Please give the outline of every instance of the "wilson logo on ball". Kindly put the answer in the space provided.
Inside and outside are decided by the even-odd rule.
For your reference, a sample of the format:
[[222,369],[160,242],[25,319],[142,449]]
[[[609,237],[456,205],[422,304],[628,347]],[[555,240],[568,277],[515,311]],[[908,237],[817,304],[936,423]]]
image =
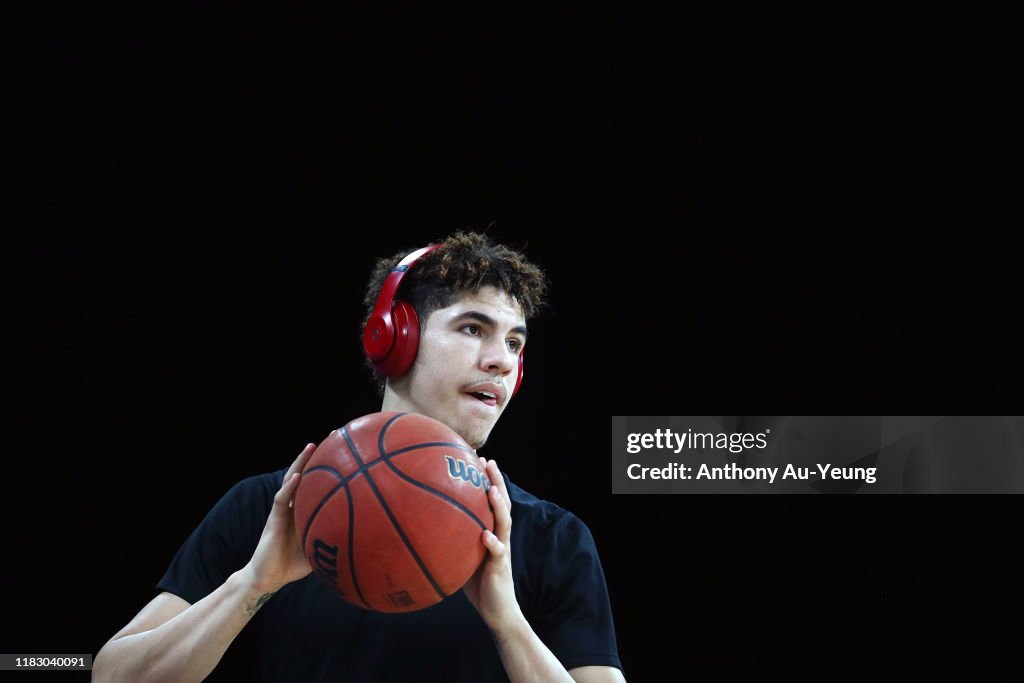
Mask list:
[[319,539],[314,539],[313,545],[314,551],[312,567],[319,574],[333,584],[336,584],[337,574],[337,564],[338,550],[337,546],[332,546]]
[[468,482],[476,488],[483,486],[484,491],[488,491],[491,485],[488,478],[483,474],[474,465],[469,465],[464,461],[445,454],[444,458],[447,463],[449,476],[453,479],[461,479]]

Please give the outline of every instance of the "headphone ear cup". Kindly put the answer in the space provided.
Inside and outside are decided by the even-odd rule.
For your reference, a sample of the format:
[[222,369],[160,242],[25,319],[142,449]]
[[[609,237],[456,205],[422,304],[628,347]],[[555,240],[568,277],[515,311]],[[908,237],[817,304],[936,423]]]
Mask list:
[[386,358],[391,348],[393,340],[393,330],[389,330],[387,316],[374,313],[368,319],[364,329],[362,338],[364,354],[373,366],[378,369],[377,365]]
[[512,396],[514,397],[519,390],[522,383],[524,372],[524,362],[525,350],[520,352],[518,359],[518,371],[516,383],[513,390]]
[[407,373],[415,360],[418,348],[419,332],[419,326],[418,317],[413,306],[403,301],[395,300],[391,312],[394,329],[394,340],[391,348],[386,357],[376,364],[377,369],[387,377],[398,377]]

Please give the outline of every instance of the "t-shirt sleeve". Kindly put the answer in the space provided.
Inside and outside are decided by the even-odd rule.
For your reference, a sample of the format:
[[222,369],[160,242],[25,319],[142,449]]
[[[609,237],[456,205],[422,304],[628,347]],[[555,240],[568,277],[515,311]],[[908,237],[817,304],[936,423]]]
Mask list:
[[618,654],[612,612],[603,570],[592,535],[584,523],[570,513],[565,513],[553,525],[548,538],[551,545],[540,573],[542,577],[535,607],[535,629],[541,639],[566,668],[600,665],[622,668]]
[[172,593],[192,604],[205,597],[224,583],[231,574],[240,569],[250,560],[257,545],[273,503],[273,497],[281,483],[283,472],[249,477],[234,485],[216,504],[178,550],[165,574],[157,584],[157,590]]

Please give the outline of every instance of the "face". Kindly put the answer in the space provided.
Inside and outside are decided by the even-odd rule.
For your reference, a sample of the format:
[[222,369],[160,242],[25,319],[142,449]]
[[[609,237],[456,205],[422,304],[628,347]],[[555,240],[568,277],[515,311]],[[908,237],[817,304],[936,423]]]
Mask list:
[[511,398],[518,372],[519,357],[526,340],[526,327],[521,308],[503,289],[484,285],[477,294],[465,292],[450,306],[434,311],[423,326],[416,359],[410,372],[401,378],[388,380],[382,410],[417,412],[439,420],[455,430],[475,449],[482,446]]

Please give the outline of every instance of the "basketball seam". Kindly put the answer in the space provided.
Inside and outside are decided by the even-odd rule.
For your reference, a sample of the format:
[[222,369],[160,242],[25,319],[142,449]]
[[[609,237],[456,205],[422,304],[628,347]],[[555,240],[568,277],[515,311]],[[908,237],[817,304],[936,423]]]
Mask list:
[[[404,532],[376,485],[368,469],[365,476],[379,503],[391,522],[397,533],[432,586],[442,599],[447,597],[429,571]],[[348,433],[347,426],[342,428],[341,433],[354,457],[361,468],[366,467]],[[381,428],[381,434],[399,417],[406,413],[401,413],[390,420]]]
[[305,529],[303,533],[302,546],[305,549],[309,531],[319,512],[326,504],[333,495],[339,490],[343,488],[347,488],[347,484],[343,479],[322,498],[312,513],[307,521]]
[[475,451],[467,446],[449,442],[430,442],[402,448],[390,453],[385,450],[384,439],[386,430],[400,417],[407,413],[402,413],[390,419],[381,430],[378,435],[378,450],[381,455],[380,461],[385,462],[391,470],[404,480],[442,499],[466,514],[483,529],[488,528],[473,512],[454,499],[410,477],[390,461],[392,457],[421,448],[440,446],[450,446],[471,453],[475,455]]
[[326,471],[333,474],[342,482],[346,484],[352,479],[350,478],[346,478],[336,469],[327,465],[319,465],[305,470],[303,474],[307,475],[313,472],[320,471]]
[[355,536],[354,531],[354,524],[355,518],[353,497],[350,493],[347,497],[349,516],[348,543],[349,547],[349,567],[353,585],[359,598],[368,609],[371,607],[362,593],[356,573],[354,540]]
[[424,442],[402,448],[392,452],[386,452],[383,448],[383,439],[381,434],[379,437],[379,446],[382,457],[392,457],[406,452],[423,448],[445,446],[455,448],[475,455],[475,451],[461,444],[450,442]]
[[[360,600],[369,608],[369,606],[361,592],[355,572],[353,556],[354,516],[354,511],[351,491],[348,490],[348,482],[342,477],[338,484],[322,498],[308,520],[303,535],[301,546],[305,552],[309,532],[316,518],[321,510],[334,495],[338,491],[344,488],[349,493],[346,497],[349,513],[348,537],[349,541],[349,564],[353,585]],[[327,466],[320,466],[310,469],[307,473],[318,470],[325,471],[330,471],[341,477],[340,473]]]
[[367,464],[360,462],[359,466],[352,474],[345,476],[336,469],[326,465],[319,465],[305,471],[304,474],[308,474],[315,471],[326,471],[332,473],[341,481],[348,484],[361,474],[363,474],[376,465],[387,462],[390,458],[412,451],[425,448],[430,448],[442,446],[448,446],[466,451],[472,453],[473,451],[459,444],[448,442],[426,442],[402,448],[390,453],[382,453],[381,457]]
[[433,495],[450,504],[460,511],[466,514],[483,529],[487,528],[485,524],[469,509],[451,497],[414,479],[400,469],[388,459],[384,460],[390,469],[403,480]]

